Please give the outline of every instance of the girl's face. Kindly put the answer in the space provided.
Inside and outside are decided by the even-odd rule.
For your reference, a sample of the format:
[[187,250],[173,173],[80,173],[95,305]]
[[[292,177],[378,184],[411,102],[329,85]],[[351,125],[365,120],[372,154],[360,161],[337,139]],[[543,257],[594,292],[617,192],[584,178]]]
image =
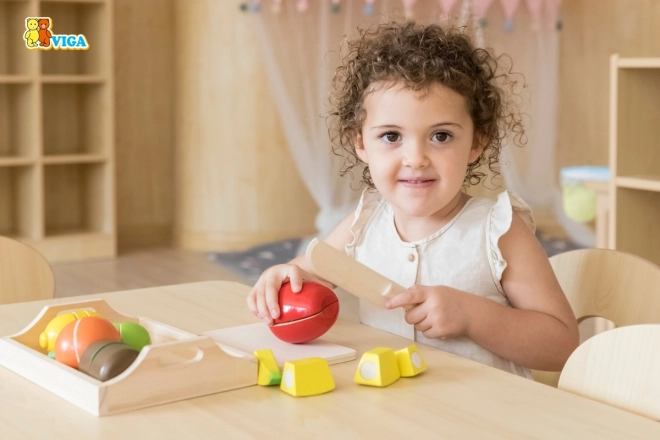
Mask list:
[[363,105],[366,111],[366,117],[357,144],[356,151],[361,160],[368,164],[373,182],[383,197],[393,205],[396,214],[412,217],[427,217],[442,212],[460,193],[469,163],[477,159],[484,148],[476,141],[472,119],[468,112],[465,98],[456,92],[439,84],[432,85],[426,96],[420,97],[420,93],[409,90],[399,85],[377,84],[376,91],[368,94]]

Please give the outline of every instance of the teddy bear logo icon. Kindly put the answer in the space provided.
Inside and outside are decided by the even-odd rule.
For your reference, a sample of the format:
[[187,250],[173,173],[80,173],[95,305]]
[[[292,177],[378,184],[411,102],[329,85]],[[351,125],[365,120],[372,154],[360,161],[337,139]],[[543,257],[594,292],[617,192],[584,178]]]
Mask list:
[[25,42],[28,48],[51,48],[51,42],[52,34],[50,30],[51,22],[50,18],[26,18],[26,24],[27,30],[24,35]]
[[33,48],[38,46],[39,36],[39,30],[38,32],[39,24],[38,19],[34,18],[27,18],[26,23],[27,30],[24,36],[25,41],[26,39],[26,44],[29,48]]

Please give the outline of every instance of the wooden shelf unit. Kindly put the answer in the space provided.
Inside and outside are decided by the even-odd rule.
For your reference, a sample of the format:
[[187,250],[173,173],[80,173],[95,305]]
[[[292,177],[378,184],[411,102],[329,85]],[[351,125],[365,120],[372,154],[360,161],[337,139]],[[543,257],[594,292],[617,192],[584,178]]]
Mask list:
[[610,61],[610,123],[609,136],[611,180],[610,191],[612,196],[609,235],[609,247],[637,255],[660,265],[660,142],[655,132],[660,125],[660,58],[621,58],[615,53]]
[[[52,262],[116,255],[114,132],[114,93],[112,31],[112,0],[0,0],[0,233],[30,244],[41,252]],[[52,17],[51,33],[60,34],[85,34],[90,46],[87,51],[27,49],[23,38],[26,17]]]

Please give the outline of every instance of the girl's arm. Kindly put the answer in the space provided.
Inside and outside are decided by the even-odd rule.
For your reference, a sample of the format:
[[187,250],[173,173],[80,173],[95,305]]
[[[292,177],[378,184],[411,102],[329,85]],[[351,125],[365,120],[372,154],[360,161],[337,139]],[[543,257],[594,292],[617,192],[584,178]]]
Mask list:
[[474,295],[465,295],[468,316],[467,335],[483,347],[519,365],[539,370],[558,371],[562,369],[567,359],[579,344],[579,333],[576,319],[540,243],[518,215],[514,213],[510,230],[500,238],[499,246],[507,265],[502,276],[501,284],[513,308],[506,307],[485,298]]

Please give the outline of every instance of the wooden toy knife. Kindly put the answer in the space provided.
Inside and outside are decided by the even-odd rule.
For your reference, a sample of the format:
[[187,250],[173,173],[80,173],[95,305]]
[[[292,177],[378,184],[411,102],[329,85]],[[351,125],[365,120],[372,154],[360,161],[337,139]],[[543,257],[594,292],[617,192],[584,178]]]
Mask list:
[[[392,281],[333,247],[315,238],[309,245],[306,251],[306,256],[318,275],[354,295],[384,309],[386,301],[407,289]],[[413,307],[408,305],[406,311]]]

